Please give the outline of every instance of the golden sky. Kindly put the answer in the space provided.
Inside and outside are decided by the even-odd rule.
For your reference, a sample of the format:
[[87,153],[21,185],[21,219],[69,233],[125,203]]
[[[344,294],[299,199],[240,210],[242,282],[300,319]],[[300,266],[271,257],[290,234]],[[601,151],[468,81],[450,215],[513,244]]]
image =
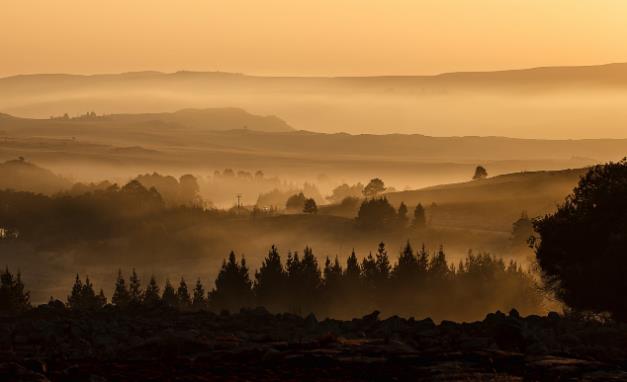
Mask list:
[[146,70],[172,71],[183,70],[214,70],[272,75],[332,75],[427,74],[451,71],[487,70],[559,65],[580,65],[627,61],[627,0],[250,0],[0,0],[0,76],[22,73],[104,73]]

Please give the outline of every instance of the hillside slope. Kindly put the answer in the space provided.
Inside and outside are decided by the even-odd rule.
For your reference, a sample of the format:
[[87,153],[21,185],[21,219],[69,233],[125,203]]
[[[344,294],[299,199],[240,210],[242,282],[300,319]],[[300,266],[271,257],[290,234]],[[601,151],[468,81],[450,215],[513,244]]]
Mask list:
[[73,116],[92,109],[100,114],[172,112],[184,108],[228,107],[237,106],[256,114],[279,115],[297,129],[324,132],[375,133],[418,133],[435,136],[468,135],[487,135],[529,138],[578,138],[627,137],[624,127],[627,122],[627,112],[624,105],[627,100],[627,63],[581,67],[553,67],[491,72],[447,73],[435,76],[321,77],[267,77],[215,72],[180,72],[172,73],[144,72],[87,76],[60,74],[23,75],[0,79],[0,111],[21,116],[42,118],[67,112]]
[[557,205],[563,201],[576,185],[579,179],[588,170],[584,168],[555,171],[543,171],[508,174],[481,180],[430,187],[418,190],[388,193],[387,197],[395,206],[403,202],[412,208],[419,203],[427,208],[428,219],[432,225],[469,229],[481,229],[503,231],[509,231],[513,222],[518,219],[524,210],[530,217],[541,216],[554,210]]

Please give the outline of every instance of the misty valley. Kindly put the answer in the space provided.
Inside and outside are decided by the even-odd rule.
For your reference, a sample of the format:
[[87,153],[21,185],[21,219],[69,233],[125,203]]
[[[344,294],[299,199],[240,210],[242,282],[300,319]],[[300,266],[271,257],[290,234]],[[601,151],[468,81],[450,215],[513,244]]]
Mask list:
[[[250,85],[262,93],[300,93],[303,85],[310,93],[378,92],[383,85],[403,88],[395,97],[413,97],[418,88],[450,89],[466,94],[488,86],[490,92],[548,92],[544,87],[524,87],[520,80],[539,81],[538,71],[512,73],[415,78],[407,83],[394,79],[356,79],[350,86],[342,80],[278,79],[190,73],[183,83],[179,72],[165,79],[162,74],[114,75],[110,78],[70,76],[0,78],[13,92],[0,89],[0,99],[12,99],[5,109],[22,115],[0,114],[0,345],[0,379],[53,381],[162,380],[164,375],[178,375],[182,380],[297,379],[315,373],[325,380],[415,379],[483,380],[502,375],[508,380],[548,380],[586,375],[595,380],[624,376],[627,307],[623,299],[627,221],[627,139],[551,139],[300,131],[278,115],[261,115],[233,107],[195,108],[145,108],[145,113],[118,107],[98,97],[132,87],[164,86],[174,92],[195,91],[202,100],[209,96],[197,87],[204,83],[238,94]],[[91,89],[100,95],[81,96],[97,105],[119,110],[111,113],[50,111],[52,104],[27,96],[36,81],[42,82],[39,97],[58,99],[54,105],[79,107],[61,91]],[[608,75],[608,66],[585,75]],[[551,91],[567,85],[549,81]]]

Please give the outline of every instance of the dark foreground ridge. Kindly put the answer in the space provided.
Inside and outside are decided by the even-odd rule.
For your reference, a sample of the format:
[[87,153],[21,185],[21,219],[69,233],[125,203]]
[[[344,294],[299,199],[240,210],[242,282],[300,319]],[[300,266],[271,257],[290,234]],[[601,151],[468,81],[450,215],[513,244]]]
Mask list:
[[122,311],[112,306],[90,313],[67,310],[60,304],[51,303],[28,311],[19,316],[0,318],[0,381],[106,381],[323,380],[433,380],[498,381],[583,379],[588,380],[627,380],[627,326],[565,318],[551,312],[547,317],[536,316],[520,317],[517,312],[489,314],[483,321],[462,324],[445,321],[437,325],[430,319],[418,320],[395,317],[380,319],[377,312],[351,321],[317,320],[312,314],[304,318],[290,314],[272,315],[262,308],[243,310],[237,314],[201,312],[181,312],[169,308],[135,311]]

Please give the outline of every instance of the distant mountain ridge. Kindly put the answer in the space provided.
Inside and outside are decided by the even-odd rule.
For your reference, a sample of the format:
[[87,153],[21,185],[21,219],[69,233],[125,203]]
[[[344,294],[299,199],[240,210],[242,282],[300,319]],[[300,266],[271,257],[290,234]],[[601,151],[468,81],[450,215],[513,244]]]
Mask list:
[[[295,130],[281,119],[275,116],[262,116],[251,114],[239,108],[217,108],[195,109],[181,109],[175,112],[97,115],[92,112],[77,116],[55,117],[43,119],[22,118],[0,113],[0,123],[3,119],[8,122],[10,127],[21,123],[25,123],[33,128],[37,127],[41,128],[47,124],[51,127],[70,127],[77,124],[109,124],[109,127],[115,127],[119,125],[151,125],[155,126],[168,125],[173,128],[181,128],[196,131],[223,131],[243,129],[265,132],[287,132]],[[55,134],[53,130],[48,134]]]
[[575,163],[588,164],[620,159],[627,154],[627,139],[605,139],[553,140],[468,136],[435,137],[421,134],[368,134],[320,133],[293,129],[280,118],[272,116],[257,116],[236,108],[220,108],[216,109],[186,109],[171,113],[114,114],[101,116],[89,113],[75,118],[56,117],[51,119],[34,119],[15,117],[8,115],[0,116],[0,130],[5,136],[22,138],[41,137],[60,139],[72,138],[84,142],[111,144],[121,147],[140,146],[154,150],[178,146],[210,151],[226,151],[248,156],[253,155],[293,158],[301,157],[342,160],[403,161],[475,163],[479,161],[554,160],[571,160]]
[[195,80],[218,81],[234,81],[240,84],[247,82],[265,82],[274,81],[286,84],[302,81],[302,83],[323,81],[328,84],[349,82],[354,85],[360,82],[373,84],[380,83],[401,85],[407,87],[419,85],[449,85],[456,83],[466,86],[475,85],[510,85],[515,84],[528,86],[541,81],[540,85],[557,84],[590,84],[614,86],[627,86],[627,63],[612,63],[602,65],[539,67],[532,68],[489,71],[449,72],[432,75],[383,75],[361,76],[264,76],[230,72],[181,71],[171,73],[155,71],[144,71],[87,75],[56,73],[28,74],[9,76],[0,78],[0,84],[19,88],[32,80],[39,82],[46,81],[67,83],[84,84],[115,80],[158,81]]
[[627,138],[627,62],[597,66],[553,67],[487,72],[463,72],[426,76],[317,77],[263,76],[218,72],[136,72],[116,74],[81,75],[59,74],[21,75],[0,79],[0,112],[18,116],[40,118],[66,113],[74,115],[90,110],[103,114],[171,113],[177,110],[237,107],[258,115],[278,115],[296,129],[330,133],[419,133],[431,136],[505,136],[525,138]]
[[260,116],[251,114],[239,108],[217,108],[195,109],[188,108],[169,113],[117,114],[106,116],[110,119],[123,122],[143,122],[158,121],[176,124],[195,129],[220,130],[251,129],[251,130],[267,132],[282,132],[293,131],[294,129],[281,119],[275,116]]

